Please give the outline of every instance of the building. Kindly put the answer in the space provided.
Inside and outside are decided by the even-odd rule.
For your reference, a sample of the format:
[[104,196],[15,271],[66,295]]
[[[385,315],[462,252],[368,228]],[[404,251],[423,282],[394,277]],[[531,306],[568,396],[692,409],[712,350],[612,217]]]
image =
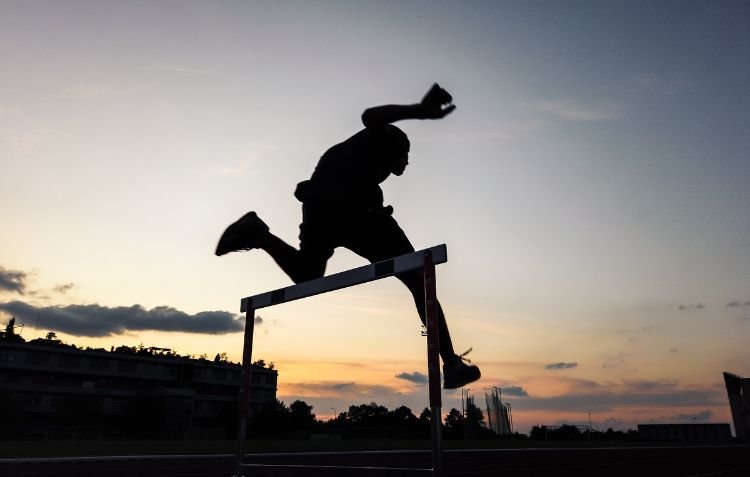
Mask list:
[[735,432],[737,439],[742,441],[746,441],[750,440],[750,379],[741,377],[732,373],[724,372],[723,374],[727,391]]
[[[38,340],[28,343],[0,339],[0,438],[167,438],[172,439],[205,438],[218,439],[235,437],[237,425],[237,401],[242,366],[222,361],[219,356],[215,361],[177,356],[168,350],[121,347],[115,350],[83,350],[63,344],[54,339]],[[253,365],[251,376],[252,382],[249,410],[251,414],[265,403],[276,400],[277,370]]]
[[697,424],[638,424],[638,433],[640,441],[661,442],[700,443],[725,443],[730,442],[732,437],[729,424],[725,423],[705,423]]

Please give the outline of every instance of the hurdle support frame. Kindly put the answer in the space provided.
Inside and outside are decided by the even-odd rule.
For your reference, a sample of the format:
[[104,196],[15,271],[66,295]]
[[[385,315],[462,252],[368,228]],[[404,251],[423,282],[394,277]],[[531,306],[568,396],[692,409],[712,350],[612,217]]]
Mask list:
[[245,325],[242,358],[241,384],[238,398],[238,442],[236,458],[235,477],[241,477],[243,467],[251,467],[251,464],[243,464],[245,442],[247,434],[248,409],[251,391],[252,352],[255,314],[255,310],[382,279],[412,270],[422,269],[424,278],[425,314],[425,326],[427,330],[427,352],[429,401],[431,413],[431,423],[432,469],[414,469],[414,471],[431,471],[432,475],[438,477],[443,476],[442,459],[443,452],[441,400],[438,311],[435,265],[447,262],[447,248],[445,244],[436,246],[360,267],[279,289],[247,297],[241,300],[241,312],[245,313]]

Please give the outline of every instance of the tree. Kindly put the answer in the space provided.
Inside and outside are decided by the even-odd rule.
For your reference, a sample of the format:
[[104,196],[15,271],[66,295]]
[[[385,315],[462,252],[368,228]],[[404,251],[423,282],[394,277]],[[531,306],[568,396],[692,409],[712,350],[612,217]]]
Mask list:
[[429,408],[425,407],[420,414],[418,418],[418,424],[419,433],[422,437],[426,437],[431,435],[432,430],[431,423],[431,412]]
[[464,435],[464,418],[461,413],[461,412],[454,408],[453,407],[445,418],[445,422],[444,435],[446,439],[463,439]]
[[266,403],[252,418],[252,422],[248,429],[253,435],[266,437],[282,435],[288,432],[291,427],[291,413],[283,401],[276,400]]
[[467,399],[466,406],[466,414],[464,418],[464,439],[475,439],[481,436],[486,437],[482,430],[487,428],[484,427],[484,416],[481,410],[474,403],[473,399]]
[[547,440],[549,436],[549,429],[545,426],[540,426],[536,425],[531,428],[529,436],[533,440]]
[[553,440],[566,441],[581,440],[581,433],[577,426],[566,424],[564,424],[559,427],[551,432],[551,436]]
[[418,421],[416,416],[413,413],[409,407],[403,405],[389,412],[389,417],[391,422],[390,425],[397,427],[404,427],[408,429],[412,429],[416,427]]
[[289,406],[291,426],[293,430],[297,430],[308,431],[314,429],[317,423],[315,414],[312,413],[313,406],[309,405],[305,402],[300,400],[296,400]]
[[349,407],[348,418],[349,423],[355,426],[382,427],[386,424],[386,418],[388,414],[388,409],[372,401],[370,404],[364,404]]

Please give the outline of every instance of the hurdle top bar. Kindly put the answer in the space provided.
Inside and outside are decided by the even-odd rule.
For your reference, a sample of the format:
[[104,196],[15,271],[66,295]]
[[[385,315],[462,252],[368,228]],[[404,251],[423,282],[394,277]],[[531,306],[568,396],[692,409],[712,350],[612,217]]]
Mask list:
[[429,251],[434,264],[439,264],[447,262],[447,248],[445,244],[441,244],[429,248],[371,264],[304,282],[291,286],[247,297],[241,300],[241,312],[246,312],[249,308],[258,309],[324,293],[392,276],[396,274],[419,268],[424,265],[424,257]]

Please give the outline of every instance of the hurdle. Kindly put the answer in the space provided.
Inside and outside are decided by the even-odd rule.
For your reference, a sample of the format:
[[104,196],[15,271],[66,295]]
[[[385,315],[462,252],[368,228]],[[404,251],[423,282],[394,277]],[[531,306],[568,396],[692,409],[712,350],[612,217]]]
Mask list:
[[[445,244],[436,246],[360,267],[279,289],[243,298],[240,311],[245,314],[245,324],[242,360],[241,383],[239,398],[238,447],[236,456],[235,477],[242,477],[244,468],[249,470],[255,466],[258,471],[262,467],[267,469],[269,465],[247,464],[243,462],[247,427],[248,409],[251,387],[251,364],[255,314],[256,310],[393,276],[411,270],[422,269],[424,277],[425,309],[425,324],[427,331],[427,350],[429,401],[431,413],[431,445],[432,469],[415,468],[408,471],[428,473],[438,477],[442,476],[442,458],[441,393],[439,347],[439,332],[437,306],[435,265],[447,262],[447,248]],[[363,472],[381,469],[385,472],[408,470],[384,467],[346,467],[346,469]]]

